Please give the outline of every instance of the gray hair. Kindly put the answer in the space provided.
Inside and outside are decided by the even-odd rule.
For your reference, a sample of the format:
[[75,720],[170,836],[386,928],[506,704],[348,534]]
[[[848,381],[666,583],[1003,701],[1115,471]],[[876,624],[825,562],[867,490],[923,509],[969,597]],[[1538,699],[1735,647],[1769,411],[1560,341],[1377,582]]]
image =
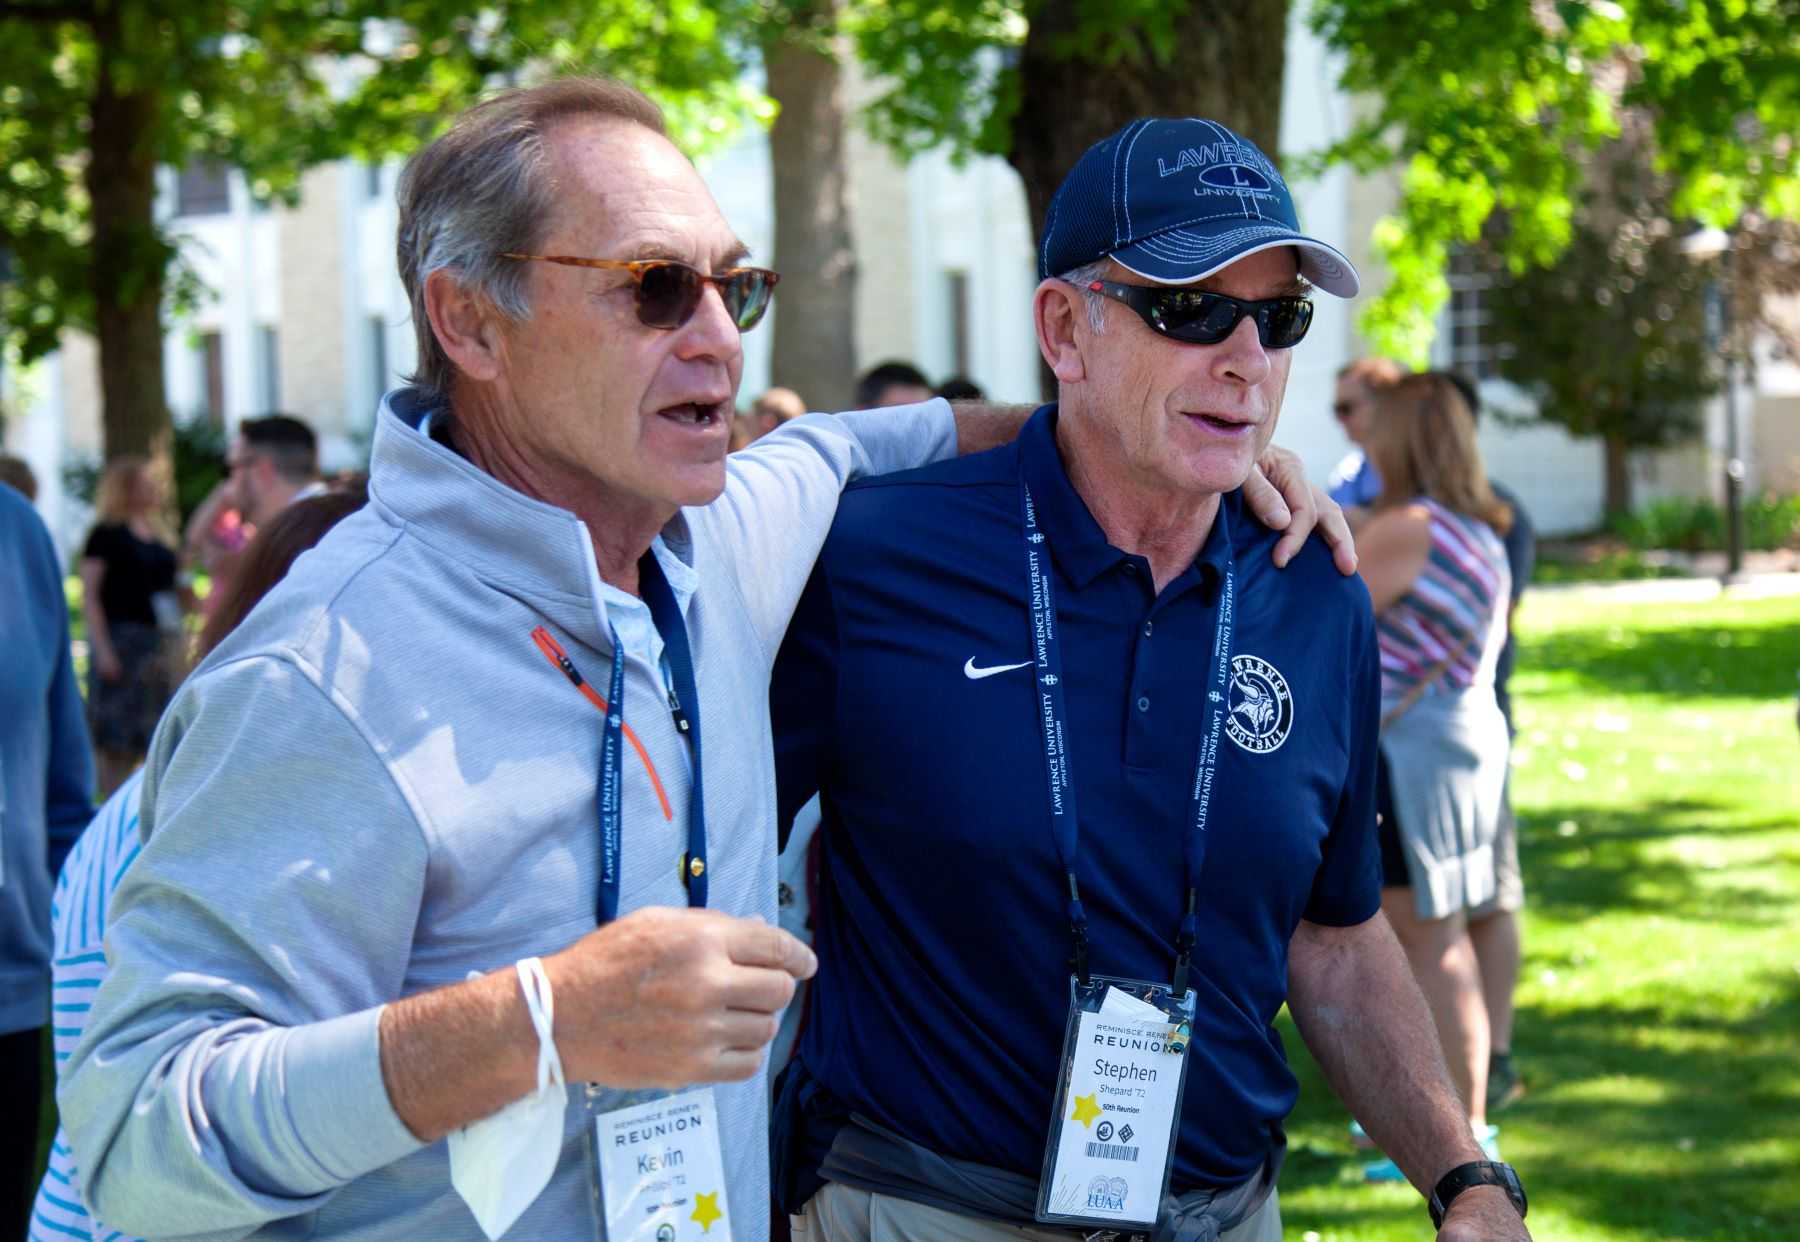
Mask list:
[[1105,330],[1105,299],[1103,295],[1092,291],[1088,286],[1095,281],[1107,279],[1107,258],[1103,257],[1094,262],[1080,266],[1062,274],[1057,278],[1080,288],[1085,298],[1090,328],[1097,334]]
[[526,264],[501,257],[502,252],[536,253],[549,227],[556,194],[545,147],[545,133],[559,120],[580,116],[610,117],[638,124],[660,135],[667,133],[661,111],[646,95],[624,84],[597,78],[564,78],[538,86],[506,91],[462,113],[450,130],[415,154],[407,163],[398,183],[399,222],[396,244],[399,273],[409,298],[418,349],[418,367],[411,379],[432,402],[446,398],[457,370],[435,335],[426,310],[425,285],[435,271],[453,271],[459,283],[516,323],[530,317]]

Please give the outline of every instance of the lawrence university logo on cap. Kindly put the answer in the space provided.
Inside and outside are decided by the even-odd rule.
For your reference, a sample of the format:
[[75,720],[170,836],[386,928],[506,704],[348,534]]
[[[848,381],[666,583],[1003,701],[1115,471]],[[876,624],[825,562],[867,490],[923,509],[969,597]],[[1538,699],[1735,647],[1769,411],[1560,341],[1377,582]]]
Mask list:
[[1355,296],[1360,282],[1349,260],[1334,248],[1300,232],[1290,192],[1278,169],[1256,146],[1218,123],[1203,119],[1152,119],[1136,121],[1087,150],[1059,187],[1046,218],[1040,262],[1040,277],[1056,276],[1108,256],[1134,273],[1162,284],[1191,284],[1257,251],[1288,245],[1298,250],[1301,274],[1321,290],[1344,297]]

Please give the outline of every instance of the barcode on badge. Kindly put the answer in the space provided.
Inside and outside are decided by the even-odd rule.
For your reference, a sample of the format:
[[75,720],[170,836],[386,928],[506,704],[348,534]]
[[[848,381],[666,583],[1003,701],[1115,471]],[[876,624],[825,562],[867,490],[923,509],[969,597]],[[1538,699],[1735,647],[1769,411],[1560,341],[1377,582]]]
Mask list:
[[1086,1155],[1091,1158],[1098,1158],[1134,1162],[1139,1159],[1139,1147],[1135,1145],[1126,1145],[1087,1141],[1086,1146]]

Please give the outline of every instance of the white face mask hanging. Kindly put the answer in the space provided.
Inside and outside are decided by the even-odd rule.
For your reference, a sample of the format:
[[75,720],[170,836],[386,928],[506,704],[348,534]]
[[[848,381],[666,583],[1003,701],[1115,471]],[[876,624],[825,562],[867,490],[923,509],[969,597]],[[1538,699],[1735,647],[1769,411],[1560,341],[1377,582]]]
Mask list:
[[469,1207],[482,1231],[491,1240],[500,1238],[533,1203],[553,1176],[561,1151],[568,1102],[563,1071],[553,1037],[554,997],[539,958],[522,959],[515,967],[539,1041],[537,1090],[488,1117],[448,1134],[452,1185]]

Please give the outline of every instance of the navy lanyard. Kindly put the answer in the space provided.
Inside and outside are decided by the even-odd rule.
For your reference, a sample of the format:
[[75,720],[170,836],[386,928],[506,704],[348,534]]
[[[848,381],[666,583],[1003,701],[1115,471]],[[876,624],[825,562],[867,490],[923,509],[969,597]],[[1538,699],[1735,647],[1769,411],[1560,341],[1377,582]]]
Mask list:
[[[708,893],[699,701],[687,632],[678,603],[653,554],[646,554],[639,563],[640,589],[662,640],[675,685],[669,696],[670,716],[690,747],[692,776],[690,787],[688,849],[682,860],[681,873],[691,907],[705,907]],[[608,626],[613,649],[610,676],[610,692],[603,739],[601,780],[598,800],[601,841],[597,918],[602,927],[618,917],[622,856],[621,788],[624,684],[624,652],[616,630]]]
[[[1030,632],[1049,787],[1053,838],[1066,875],[1076,975],[1084,985],[1089,981],[1087,954],[1087,920],[1080,898],[1076,869],[1079,847],[1079,818],[1068,752],[1071,735],[1064,699],[1060,641],[1047,536],[1039,526],[1028,486],[1021,479],[1022,531],[1028,579]],[[1184,912],[1178,932],[1173,988],[1176,997],[1185,996],[1191,957],[1197,934],[1197,888],[1205,855],[1206,833],[1226,702],[1234,618],[1234,567],[1228,527],[1220,531],[1226,550],[1214,660],[1209,670],[1204,705],[1206,720],[1198,750],[1185,853],[1187,885]],[[1227,522],[1222,504],[1214,521]]]

